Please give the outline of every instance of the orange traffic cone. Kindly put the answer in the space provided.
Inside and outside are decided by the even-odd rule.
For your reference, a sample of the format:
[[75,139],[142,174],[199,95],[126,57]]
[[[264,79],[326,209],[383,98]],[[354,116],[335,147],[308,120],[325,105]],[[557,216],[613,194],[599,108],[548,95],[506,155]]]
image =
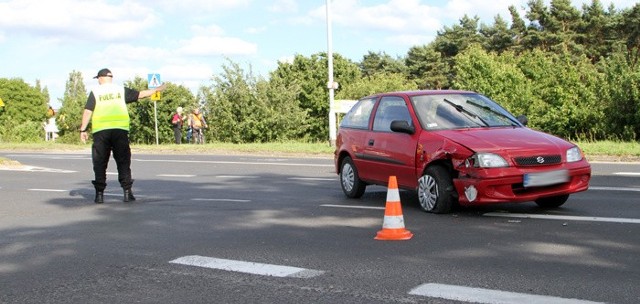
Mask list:
[[409,231],[405,229],[404,220],[402,212],[400,199],[396,176],[390,176],[387,195],[383,225],[382,230],[378,231],[375,240],[408,240],[412,238],[413,234]]

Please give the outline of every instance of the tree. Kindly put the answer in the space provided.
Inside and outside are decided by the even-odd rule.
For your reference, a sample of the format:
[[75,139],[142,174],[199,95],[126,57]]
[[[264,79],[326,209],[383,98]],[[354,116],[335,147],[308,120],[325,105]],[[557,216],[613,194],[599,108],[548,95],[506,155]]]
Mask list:
[[80,141],[78,131],[81,125],[82,116],[86,102],[88,93],[84,84],[81,72],[73,70],[70,74],[65,86],[65,91],[63,97],[60,101],[62,105],[58,112],[56,119],[57,125],[60,131],[58,140],[63,142],[74,143],[79,143]]
[[632,141],[640,139],[640,66],[636,64],[634,65],[631,58],[638,56],[627,56],[627,49],[621,46],[620,48],[598,64],[604,75],[604,81],[601,85],[600,98],[607,114],[605,118],[606,133],[609,134],[608,139],[630,140]]
[[51,102],[50,101],[50,97],[49,92],[47,87],[42,88],[41,83],[39,79],[36,80],[36,84],[35,86],[36,90],[40,91],[44,97],[47,103]]
[[235,143],[239,143],[248,142],[250,137],[255,134],[255,130],[248,130],[248,126],[253,123],[252,119],[248,116],[255,114],[255,106],[253,92],[256,80],[251,73],[245,73],[243,69],[236,63],[230,61],[229,65],[223,66],[223,72],[218,75],[213,77],[213,84],[209,87],[202,87],[199,96],[206,96],[212,99],[205,100],[205,107],[211,113],[208,118],[217,120],[215,126],[210,126],[217,139]]
[[[433,40],[422,55],[425,55],[433,58],[432,60],[424,61],[420,64],[416,64],[415,60],[406,64],[409,69],[409,73],[414,77],[416,76],[416,69],[423,65],[423,70],[430,70],[436,73],[429,75],[430,74],[421,73],[420,78],[413,78],[419,81],[424,81],[424,83],[418,83],[420,88],[447,88],[449,84],[455,77],[453,66],[453,58],[459,53],[463,51],[471,45],[478,44],[485,45],[487,38],[480,34],[478,26],[480,18],[476,16],[471,18],[465,14],[459,21],[459,24],[449,27],[445,26],[443,30],[439,31],[434,41]],[[443,75],[446,75],[446,83],[444,80]],[[433,47],[433,53],[428,49]],[[446,62],[446,66],[441,64]],[[439,60],[437,56],[441,56]]]
[[527,28],[526,35],[523,36],[522,43],[526,49],[530,50],[538,48],[547,51],[549,51],[547,34],[546,29],[548,25],[549,13],[542,0],[531,0],[527,3],[529,9],[526,14],[527,20],[528,18],[530,22]]
[[628,52],[627,55],[630,59],[630,63],[635,66],[640,58],[640,11],[640,3],[637,3],[633,8],[623,11],[621,18],[621,21],[617,28],[620,33],[623,33],[627,48]]
[[513,113],[520,114],[525,114],[528,112],[530,103],[534,95],[530,81],[521,70],[517,67],[517,61],[513,52],[506,52],[501,55],[487,52],[478,45],[469,48],[456,56],[455,60],[456,78],[453,87],[457,89],[469,90],[478,92],[491,98],[499,103],[508,110]]
[[437,32],[437,36],[433,43],[436,51],[440,52],[446,58],[452,58],[472,44],[483,44],[485,40],[483,36],[479,32],[478,28],[479,20],[478,16],[471,18],[466,15],[459,20],[459,25],[455,25],[449,28],[445,26],[443,30]]
[[522,39],[525,34],[527,29],[524,21],[521,17],[515,6],[512,5],[508,7],[511,17],[511,24],[510,31],[512,35],[513,42],[516,46],[522,44]]
[[393,58],[389,55],[383,52],[375,53],[369,50],[368,54],[364,55],[362,60],[359,65],[362,71],[362,76],[369,76],[373,75],[377,73],[403,73],[407,70],[403,60],[400,58]]
[[528,113],[530,117],[531,126],[566,138],[583,139],[593,139],[602,137],[604,128],[604,107],[598,92],[603,81],[595,67],[586,56],[576,57],[568,53],[557,54],[535,50],[521,56],[518,65],[523,72],[531,81],[531,90],[534,94]]
[[8,141],[37,141],[44,138],[44,133],[43,124],[46,119],[46,112],[48,108],[46,96],[42,94],[41,90],[31,86],[18,78],[12,79],[0,78],[0,96],[5,104],[0,115],[0,139]]
[[423,89],[441,89],[449,87],[450,80],[453,76],[450,72],[450,66],[440,52],[436,51],[434,44],[432,44],[421,46],[414,46],[409,50],[405,60],[405,64],[407,67],[408,77],[416,83],[418,88]]
[[[309,139],[314,140],[328,140],[329,132],[328,128],[329,112],[329,99],[327,85],[327,57],[326,53],[317,53],[308,58],[298,54],[291,63],[280,62],[276,70],[271,73],[271,78],[276,77],[281,78],[288,85],[295,85],[299,87],[300,91],[296,98],[299,102],[301,108],[309,115],[307,122],[309,135]],[[362,75],[357,64],[345,58],[338,54],[334,53],[334,78],[343,88],[355,82]],[[335,93],[339,93],[340,89]]]
[[300,108],[296,98],[301,91],[297,85],[288,83],[282,78],[274,77],[269,81],[254,76],[251,71],[246,72],[236,63],[230,61],[227,65],[223,66],[223,72],[213,77],[213,84],[207,87],[201,87],[198,95],[200,99],[204,101],[207,111],[211,113],[208,119],[212,138],[217,140],[237,143],[279,141],[297,139],[307,136],[306,112]]
[[613,30],[614,24],[612,16],[605,12],[600,0],[592,0],[591,5],[583,5],[582,20],[582,27],[580,31],[583,35],[580,43],[585,46],[585,53],[595,64],[601,57],[605,56],[612,51],[613,47],[619,40],[615,38]]
[[494,23],[491,27],[483,24],[480,28],[480,33],[486,38],[484,42],[484,49],[485,49],[491,52],[496,52],[500,53],[512,47],[514,43],[513,40],[514,34],[509,28],[507,22],[503,18],[498,15],[494,18]]
[[300,92],[301,88],[295,84],[286,83],[283,79],[275,77],[267,81],[260,81],[257,85],[257,95],[258,99],[262,100],[267,109],[265,114],[263,135],[260,141],[280,141],[298,139],[310,140],[307,122],[309,118],[307,112],[301,108],[299,102],[296,98]]
[[545,30],[548,34],[547,38],[551,49],[557,52],[569,52],[573,54],[579,55],[583,53],[582,46],[577,43],[582,38],[582,34],[578,32],[581,27],[581,16],[579,11],[571,5],[570,0],[552,0],[549,12],[548,24]]
[[336,99],[349,99],[353,100],[377,93],[384,92],[410,90],[416,90],[418,87],[413,81],[408,81],[405,75],[400,73],[380,72],[371,76],[360,78],[346,86],[336,95]]

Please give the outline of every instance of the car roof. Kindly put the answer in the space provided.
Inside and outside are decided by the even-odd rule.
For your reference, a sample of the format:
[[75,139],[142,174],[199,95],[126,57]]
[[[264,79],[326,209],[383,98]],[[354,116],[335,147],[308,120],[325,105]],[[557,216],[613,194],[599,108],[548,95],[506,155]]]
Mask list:
[[399,95],[403,95],[408,97],[424,95],[430,95],[453,94],[476,93],[471,91],[461,90],[414,90],[412,91],[403,91],[387,92],[374,94],[363,98],[375,98],[383,96],[388,96],[392,95],[396,96]]

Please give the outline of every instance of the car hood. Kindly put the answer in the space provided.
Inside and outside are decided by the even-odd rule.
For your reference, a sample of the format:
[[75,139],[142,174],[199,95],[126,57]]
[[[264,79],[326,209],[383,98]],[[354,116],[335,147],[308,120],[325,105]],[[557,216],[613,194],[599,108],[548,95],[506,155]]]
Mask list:
[[512,128],[507,128],[462,129],[436,131],[441,135],[448,138],[448,139],[476,152],[488,152],[497,153],[504,152],[509,153],[517,151],[517,154],[529,154],[533,153],[556,154],[564,154],[566,150],[575,145],[564,140],[546,133],[522,127]]

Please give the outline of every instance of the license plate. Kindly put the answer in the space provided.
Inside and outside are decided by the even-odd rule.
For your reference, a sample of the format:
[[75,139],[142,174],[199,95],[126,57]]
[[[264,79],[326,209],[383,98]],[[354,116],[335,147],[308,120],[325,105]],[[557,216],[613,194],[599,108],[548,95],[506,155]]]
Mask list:
[[524,174],[523,183],[523,187],[534,187],[545,186],[563,183],[569,181],[568,170],[556,170],[554,171],[543,172],[537,173],[530,173]]

